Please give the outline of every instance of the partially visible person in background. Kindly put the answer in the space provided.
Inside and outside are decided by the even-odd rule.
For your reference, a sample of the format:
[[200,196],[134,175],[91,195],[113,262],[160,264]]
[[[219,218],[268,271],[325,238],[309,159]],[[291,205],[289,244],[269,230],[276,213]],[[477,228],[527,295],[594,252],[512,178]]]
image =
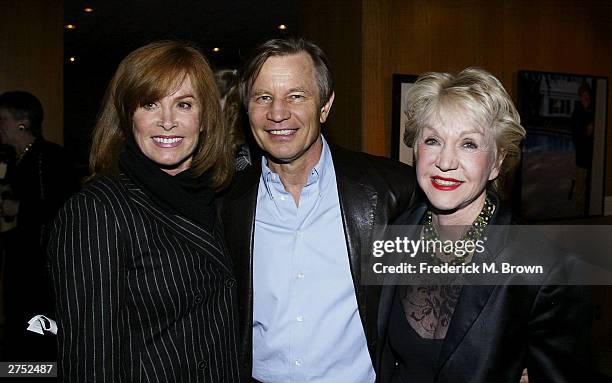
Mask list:
[[578,93],[580,99],[576,104],[572,116],[572,139],[575,149],[575,160],[576,170],[572,193],[576,202],[576,206],[579,210],[579,214],[588,214],[590,187],[590,177],[593,153],[594,113],[592,98],[593,97],[591,87],[584,81],[579,88]]
[[222,69],[215,72],[215,81],[221,97],[221,105],[226,126],[229,131],[229,137],[235,157],[235,166],[237,172],[243,170],[252,165],[252,145],[249,145],[245,131],[246,114],[240,97],[239,86],[239,77],[236,70],[228,69]]
[[72,164],[60,146],[44,140],[42,136],[43,106],[34,94],[22,91],[11,91],[0,94],[0,140],[14,151],[14,158],[10,157],[6,177],[8,188],[2,193],[0,212],[3,220],[15,227],[1,234],[5,254],[4,285],[5,338],[3,350],[3,360],[55,360],[55,337],[27,331],[28,321],[37,314],[52,316],[53,304],[45,250],[48,239],[49,224],[61,206],[79,186]]

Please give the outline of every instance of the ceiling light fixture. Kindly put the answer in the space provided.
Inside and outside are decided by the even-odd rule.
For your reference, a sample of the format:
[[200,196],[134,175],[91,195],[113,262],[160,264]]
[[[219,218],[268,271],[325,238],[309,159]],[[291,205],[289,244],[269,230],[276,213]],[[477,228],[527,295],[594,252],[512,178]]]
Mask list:
[[72,30],[76,29],[76,25],[72,24],[66,24],[64,27],[65,29]]
[[214,52],[220,52],[221,49],[219,47],[215,47],[211,50]]
[[287,28],[288,27],[284,24],[280,24],[278,27],[279,30],[286,30]]
[[93,8],[89,7],[85,7],[84,9],[83,7],[83,11],[86,13],[91,13],[93,12]]
[[71,63],[75,63],[76,61],[76,57],[72,56],[70,58],[69,56],[69,60]]

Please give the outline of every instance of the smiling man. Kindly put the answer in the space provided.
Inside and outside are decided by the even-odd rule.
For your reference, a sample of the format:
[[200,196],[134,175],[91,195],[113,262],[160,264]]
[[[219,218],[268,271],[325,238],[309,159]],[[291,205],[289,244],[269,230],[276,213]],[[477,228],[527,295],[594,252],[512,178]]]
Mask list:
[[348,151],[329,145],[321,133],[321,125],[327,120],[334,101],[333,79],[326,57],[319,47],[303,39],[269,40],[258,48],[244,70],[241,89],[253,134],[264,155],[255,165],[238,175],[235,185],[225,199],[223,217],[228,246],[235,260],[239,284],[243,363],[246,374],[261,382],[373,382],[375,378],[371,356],[374,352],[379,287],[361,285],[361,246],[370,240],[374,226],[387,224],[409,205],[414,191],[415,179],[411,168],[393,160]]

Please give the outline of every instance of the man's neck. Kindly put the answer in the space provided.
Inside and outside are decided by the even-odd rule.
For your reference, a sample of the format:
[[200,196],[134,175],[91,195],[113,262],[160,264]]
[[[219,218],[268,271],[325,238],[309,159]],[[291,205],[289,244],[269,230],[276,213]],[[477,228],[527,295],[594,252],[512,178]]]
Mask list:
[[268,164],[269,168],[278,175],[286,191],[291,194],[297,206],[299,206],[301,192],[305,185],[312,170],[320,160],[322,153],[323,145],[321,135],[318,140],[299,158],[288,163],[276,163],[269,159]]

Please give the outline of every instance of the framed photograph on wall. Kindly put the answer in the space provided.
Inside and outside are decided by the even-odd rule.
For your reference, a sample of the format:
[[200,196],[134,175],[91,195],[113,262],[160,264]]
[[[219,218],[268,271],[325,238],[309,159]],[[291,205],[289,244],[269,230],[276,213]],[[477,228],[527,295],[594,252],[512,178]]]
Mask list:
[[607,78],[585,75],[528,71],[518,71],[518,109],[527,134],[523,144],[522,163],[520,170],[520,214],[525,220],[536,221],[602,215],[604,209],[608,82]]
[[406,93],[414,83],[418,76],[414,75],[398,74],[393,74],[392,103],[392,129],[391,152],[391,157],[412,166],[413,162],[413,153],[412,149],[403,144],[404,127],[406,122],[405,108],[406,106]]

